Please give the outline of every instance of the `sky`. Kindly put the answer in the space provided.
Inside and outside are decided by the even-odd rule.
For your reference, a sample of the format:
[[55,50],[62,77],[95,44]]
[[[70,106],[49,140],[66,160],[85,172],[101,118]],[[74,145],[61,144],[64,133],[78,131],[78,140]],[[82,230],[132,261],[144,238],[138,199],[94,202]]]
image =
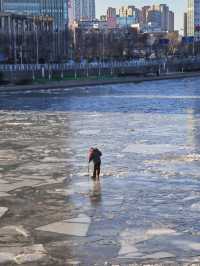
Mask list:
[[139,0],[96,0],[96,9],[97,17],[100,17],[100,15],[106,14],[106,10],[109,6],[113,7],[118,8],[123,5],[134,5],[139,8],[145,5],[160,4],[167,4],[171,10],[175,13],[175,29],[180,31],[183,27],[183,15],[185,11],[186,13],[187,7],[187,0]]

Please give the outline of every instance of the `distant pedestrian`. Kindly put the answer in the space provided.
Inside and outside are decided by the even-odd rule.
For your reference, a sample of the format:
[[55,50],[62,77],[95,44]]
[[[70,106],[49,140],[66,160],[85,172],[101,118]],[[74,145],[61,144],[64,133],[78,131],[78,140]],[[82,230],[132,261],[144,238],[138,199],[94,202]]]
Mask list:
[[92,161],[94,165],[93,172],[93,174],[92,178],[94,181],[98,180],[98,182],[100,178],[101,164],[101,159],[102,153],[99,149],[95,148],[91,147],[93,148],[90,148],[89,153],[89,164]]

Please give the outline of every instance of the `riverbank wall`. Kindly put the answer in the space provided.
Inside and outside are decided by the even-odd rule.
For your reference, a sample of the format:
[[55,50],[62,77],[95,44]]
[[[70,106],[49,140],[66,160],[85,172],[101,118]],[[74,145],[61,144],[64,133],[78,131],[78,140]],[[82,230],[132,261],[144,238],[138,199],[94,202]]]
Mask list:
[[36,90],[46,90],[71,88],[80,87],[94,86],[103,85],[124,84],[133,83],[138,83],[148,81],[154,81],[165,80],[178,79],[189,78],[200,77],[200,72],[191,72],[189,73],[174,73],[162,74],[158,76],[138,77],[129,76],[123,77],[115,77],[106,79],[86,80],[78,80],[56,81],[52,81],[48,82],[45,84],[34,84],[9,86],[5,85],[0,86],[0,92],[19,91]]

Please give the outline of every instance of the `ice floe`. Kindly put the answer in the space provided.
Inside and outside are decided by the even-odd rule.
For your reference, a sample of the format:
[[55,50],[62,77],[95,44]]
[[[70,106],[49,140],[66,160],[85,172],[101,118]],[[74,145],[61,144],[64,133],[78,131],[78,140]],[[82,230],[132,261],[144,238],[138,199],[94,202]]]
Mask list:
[[43,246],[42,244],[37,244],[37,245],[21,247],[20,246],[12,247],[7,247],[1,248],[0,246],[0,264],[7,263],[8,263],[11,265],[16,264],[20,265],[22,264],[26,264],[33,262],[37,262],[37,263],[42,260],[46,255],[47,257],[47,252]]
[[0,197],[11,197],[11,195],[5,192],[0,192]]
[[10,225],[11,226],[7,226],[0,228],[0,237],[5,236],[10,236],[14,237],[18,236],[22,236],[26,238],[30,235],[29,234],[27,230],[22,226],[18,226]]
[[47,252],[43,246],[42,244],[37,244],[39,245],[34,245],[30,247],[25,247],[21,250],[20,254],[17,255],[14,260],[17,264],[21,264],[33,262],[37,262],[44,258],[47,254]]
[[85,237],[83,236],[87,236],[87,233],[91,222],[90,218],[85,215],[81,215],[76,218],[71,219],[57,222],[44,226],[42,226],[38,228],[36,228],[36,230],[49,232],[67,235]]
[[0,252],[0,265],[5,263],[8,264],[6,263],[10,263],[14,262],[15,258],[15,257],[12,253],[6,252]]
[[8,208],[6,207],[0,207],[0,218],[5,215],[5,214],[8,210]]
[[39,181],[35,180],[26,180],[19,182],[15,183],[5,184],[1,184],[0,188],[0,192],[9,192],[20,188],[27,187],[33,187],[39,184]]

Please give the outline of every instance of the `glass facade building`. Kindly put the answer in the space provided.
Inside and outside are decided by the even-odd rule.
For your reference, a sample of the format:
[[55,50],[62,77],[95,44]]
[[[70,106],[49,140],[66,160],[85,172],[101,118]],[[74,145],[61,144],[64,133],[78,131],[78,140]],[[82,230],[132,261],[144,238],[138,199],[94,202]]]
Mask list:
[[200,40],[200,0],[188,0],[187,20],[187,36],[194,36],[196,40]]
[[80,20],[89,20],[91,21],[95,19],[96,18],[95,9],[95,0],[74,0],[74,18],[79,21]]
[[[53,54],[52,52],[51,58],[49,58],[49,62],[59,62],[63,61],[67,58],[68,50],[67,34],[68,24],[68,0],[0,0],[2,4],[2,11],[14,14],[36,16],[42,17],[40,18],[44,20],[47,16],[53,19],[53,24],[52,39],[51,43],[46,44],[52,47]],[[35,25],[34,29],[34,33],[36,37],[40,34],[40,29]],[[39,53],[41,56],[43,52],[41,48],[42,47],[38,47]]]
[[170,31],[169,28],[169,24],[170,14],[169,7],[165,4],[160,4],[159,6],[161,14],[161,29],[164,31]]
[[153,25],[155,25],[155,27],[160,28],[161,31],[161,12],[158,10],[151,9],[148,13],[147,21]]
[[0,1],[2,1],[2,11],[20,14],[36,15],[40,15],[44,16],[47,15],[53,17],[54,21],[54,29],[60,30],[64,30],[68,24],[68,9],[67,0],[1,0]]

